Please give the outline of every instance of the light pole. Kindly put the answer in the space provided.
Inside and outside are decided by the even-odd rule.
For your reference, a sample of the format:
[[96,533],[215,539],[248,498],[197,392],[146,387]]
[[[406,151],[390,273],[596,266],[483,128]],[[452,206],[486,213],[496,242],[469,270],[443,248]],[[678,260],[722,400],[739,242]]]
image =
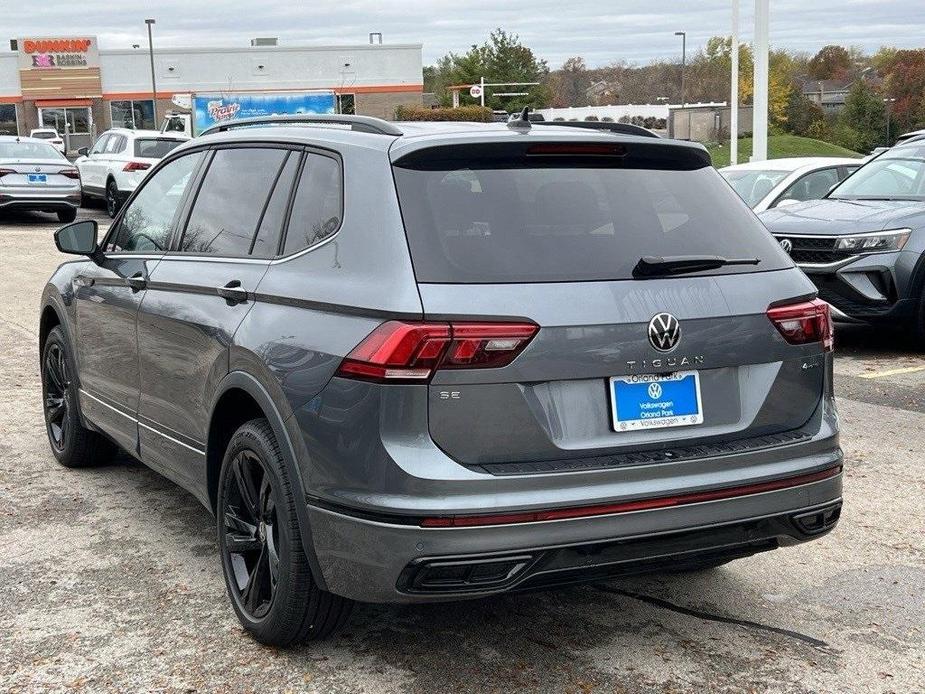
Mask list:
[[678,31],[673,35],[677,36],[681,36],[682,40],[681,76],[680,97],[682,108],[685,103],[685,78],[686,56],[686,32],[682,31]]
[[157,124],[157,108],[156,104],[157,98],[154,59],[152,32],[152,27],[155,23],[155,19],[144,19],[145,23],[147,26],[149,48],[150,68],[151,70],[153,113],[155,125]]
[[896,98],[887,97],[882,99],[885,104],[886,109],[886,140],[885,144],[888,148],[890,145],[890,118],[891,104],[895,102]]

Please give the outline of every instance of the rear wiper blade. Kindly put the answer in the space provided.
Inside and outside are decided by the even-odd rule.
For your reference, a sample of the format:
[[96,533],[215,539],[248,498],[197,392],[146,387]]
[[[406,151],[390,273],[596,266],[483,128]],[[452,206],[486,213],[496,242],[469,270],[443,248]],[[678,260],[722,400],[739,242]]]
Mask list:
[[633,270],[633,277],[651,277],[680,274],[716,269],[726,266],[737,265],[756,265],[761,262],[759,258],[745,258],[733,259],[716,256],[645,256],[640,259]]

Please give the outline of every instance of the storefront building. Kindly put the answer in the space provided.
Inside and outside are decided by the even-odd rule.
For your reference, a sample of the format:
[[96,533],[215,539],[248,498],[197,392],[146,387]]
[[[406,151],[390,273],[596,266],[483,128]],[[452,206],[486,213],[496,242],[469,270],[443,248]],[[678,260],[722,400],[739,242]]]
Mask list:
[[34,127],[55,127],[62,136],[67,131],[71,151],[90,144],[96,135],[111,127],[158,128],[166,111],[178,110],[176,96],[196,92],[277,91],[327,89],[335,90],[341,111],[391,119],[398,104],[422,104],[422,46],[418,44],[368,44],[341,46],[251,46],[227,48],[176,48],[154,49],[154,76],[157,92],[153,94],[150,55],[144,48],[100,50],[95,36],[23,37],[10,41],[12,51],[0,53],[0,134],[28,135]]

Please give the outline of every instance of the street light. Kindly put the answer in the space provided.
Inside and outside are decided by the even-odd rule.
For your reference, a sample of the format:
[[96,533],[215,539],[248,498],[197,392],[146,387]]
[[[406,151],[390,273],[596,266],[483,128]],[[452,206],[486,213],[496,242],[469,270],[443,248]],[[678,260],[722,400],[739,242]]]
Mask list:
[[896,101],[896,98],[887,97],[882,99],[886,107],[886,146],[890,147],[890,113],[891,109],[890,105]]
[[152,33],[152,27],[155,23],[155,19],[144,19],[145,23],[147,26],[149,48],[150,68],[151,70],[153,113],[155,124],[157,123],[157,106],[156,104],[157,98],[154,61],[154,57]]
[[682,50],[681,73],[681,89],[680,94],[682,107],[685,103],[685,77],[686,55],[686,32],[682,31],[678,31],[673,34],[676,36],[681,36],[682,40]]

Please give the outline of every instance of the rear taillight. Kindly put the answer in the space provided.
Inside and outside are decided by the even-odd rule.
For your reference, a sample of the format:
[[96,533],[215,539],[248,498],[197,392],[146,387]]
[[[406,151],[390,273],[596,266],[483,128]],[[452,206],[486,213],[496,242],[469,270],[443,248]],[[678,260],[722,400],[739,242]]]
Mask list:
[[143,171],[149,169],[152,165],[150,163],[131,161],[125,164],[122,171],[128,172],[139,171]]
[[529,323],[412,323],[389,321],[379,326],[344,359],[339,368],[338,375],[354,378],[387,382],[419,382],[429,380],[437,369],[499,368],[510,364],[523,350],[539,329],[536,325]]
[[2,177],[9,174],[13,174],[17,173],[15,170],[3,168],[0,168],[0,177]]
[[79,173],[76,169],[64,169],[58,172],[59,174],[68,178],[75,179],[75,180],[80,178]]
[[831,317],[829,304],[819,299],[796,304],[772,307],[767,312],[768,317],[786,340],[792,344],[806,344],[820,342],[826,351],[831,351],[834,347],[834,328]]

